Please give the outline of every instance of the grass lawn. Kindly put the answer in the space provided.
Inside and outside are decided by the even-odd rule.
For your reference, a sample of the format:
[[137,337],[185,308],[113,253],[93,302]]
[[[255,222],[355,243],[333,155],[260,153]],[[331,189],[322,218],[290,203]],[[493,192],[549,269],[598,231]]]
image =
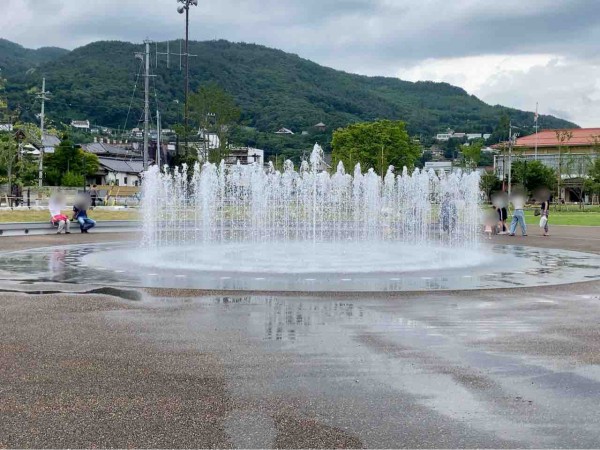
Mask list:
[[[585,226],[600,226],[600,211],[579,212],[571,211],[555,211],[551,210],[549,217],[549,225],[562,225]],[[526,211],[526,220],[527,224],[535,225],[539,225],[540,218],[534,216],[533,211]]]
[[[48,210],[7,210],[3,211],[0,211],[0,222],[49,222],[50,219]],[[101,221],[104,220],[134,220],[138,218],[138,211],[134,210],[116,210],[118,211],[108,210],[96,209],[88,212],[89,217],[95,220]],[[72,217],[72,210],[63,211],[68,217]]]

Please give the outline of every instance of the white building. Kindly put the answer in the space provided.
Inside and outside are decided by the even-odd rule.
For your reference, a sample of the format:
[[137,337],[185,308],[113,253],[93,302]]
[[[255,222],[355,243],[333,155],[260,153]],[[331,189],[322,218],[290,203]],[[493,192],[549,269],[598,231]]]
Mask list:
[[114,158],[98,157],[100,167],[95,179],[95,184],[104,185],[133,186],[139,186],[141,179],[141,174],[143,171],[143,160],[129,160]]
[[292,135],[295,133],[289,129],[285,128],[280,128],[279,130],[274,133],[277,134],[288,135]]
[[262,166],[265,164],[264,158],[264,150],[250,147],[236,147],[230,149],[228,155],[224,158],[225,164],[230,165],[234,165],[238,164],[245,165],[256,163]]
[[89,130],[90,128],[90,122],[87,120],[80,121],[78,120],[72,120],[71,123],[71,127],[78,129]]
[[453,169],[451,161],[442,161],[438,162],[430,161],[429,162],[425,162],[424,169],[424,170],[428,171],[428,170],[432,169],[437,173],[441,170],[442,170],[447,173],[451,173]]

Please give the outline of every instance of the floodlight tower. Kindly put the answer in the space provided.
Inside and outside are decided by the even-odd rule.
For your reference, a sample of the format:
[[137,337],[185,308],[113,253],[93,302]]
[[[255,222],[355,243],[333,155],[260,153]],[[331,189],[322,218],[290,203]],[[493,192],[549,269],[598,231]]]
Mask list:
[[188,106],[189,86],[189,12],[190,6],[198,6],[198,0],[178,0],[176,1],[182,4],[178,6],[177,11],[181,14],[185,13],[185,53],[184,51],[185,59],[185,98],[184,115],[185,137],[185,150],[187,155],[188,147],[189,118],[188,115],[189,110]]

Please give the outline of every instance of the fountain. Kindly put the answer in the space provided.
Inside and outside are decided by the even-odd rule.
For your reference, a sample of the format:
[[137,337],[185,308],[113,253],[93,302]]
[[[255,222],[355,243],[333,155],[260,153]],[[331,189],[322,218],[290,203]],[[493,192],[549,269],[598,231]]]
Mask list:
[[480,194],[478,173],[458,173],[449,174],[419,171],[396,173],[391,166],[382,178],[372,170],[363,172],[358,164],[351,176],[340,163],[333,175],[324,170],[322,150],[316,145],[310,159],[297,169],[287,160],[282,171],[253,165],[206,164],[192,168],[151,168],[144,176],[142,213],[144,225],[141,241],[76,245],[60,249],[37,249],[0,255],[0,274],[23,271],[37,280],[119,286],[195,289],[215,291],[294,292],[383,292],[505,288],[578,282],[599,278],[600,258],[596,255],[561,250],[501,245],[480,245]]
[[143,189],[144,247],[158,249],[170,246],[201,246],[231,243],[251,243],[260,245],[321,244],[337,243],[342,246],[364,242],[375,243],[402,242],[420,246],[430,244],[471,248],[476,246],[479,227],[479,175],[475,172],[468,174],[459,172],[448,175],[416,170],[410,175],[406,168],[398,176],[391,165],[383,179],[370,168],[364,175],[358,163],[352,176],[347,174],[341,161],[333,175],[322,170],[322,148],[316,144],[308,162],[303,162],[297,172],[290,160],[285,162],[283,172],[275,170],[271,163],[266,171],[256,164],[227,167],[223,164],[196,164],[190,179],[187,167],[160,170],[153,166],[145,175]]
[[181,270],[236,276],[242,273],[263,275],[399,273],[457,268],[479,265],[486,256],[478,252],[479,211],[479,176],[476,172],[446,174],[416,170],[410,174],[406,168],[398,176],[390,165],[383,178],[370,169],[363,173],[358,163],[352,175],[347,174],[341,161],[332,175],[323,170],[323,150],[316,144],[309,161],[304,161],[297,172],[289,159],[281,172],[271,165],[265,170],[257,164],[228,166],[209,163],[195,166],[190,177],[186,166],[174,169],[153,167],[145,174],[143,187],[143,251],[147,252],[140,264],[150,269]]

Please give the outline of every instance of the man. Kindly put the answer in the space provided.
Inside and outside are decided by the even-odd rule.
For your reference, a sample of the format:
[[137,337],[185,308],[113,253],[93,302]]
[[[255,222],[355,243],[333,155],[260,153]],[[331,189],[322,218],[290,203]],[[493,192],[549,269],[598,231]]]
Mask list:
[[511,200],[514,209],[510,229],[509,236],[515,236],[517,224],[521,227],[522,235],[527,237],[527,229],[525,221],[524,210],[526,200],[524,192],[518,191],[511,196]]
[[95,208],[96,207],[97,197],[98,196],[97,185],[95,184],[93,184],[91,190],[90,189],[91,203],[91,209]]
[[96,225],[96,222],[87,216],[87,210],[89,203],[88,197],[81,196],[77,198],[75,203],[73,207],[73,220],[75,220],[79,223],[80,227],[81,233],[88,233],[88,230],[92,228]]
[[50,212],[51,218],[51,223],[58,226],[58,230],[56,234],[61,234],[64,229],[65,234],[70,234],[70,222],[67,216],[62,213],[62,209],[66,209],[65,198],[59,193],[54,195],[50,198],[48,207]]

